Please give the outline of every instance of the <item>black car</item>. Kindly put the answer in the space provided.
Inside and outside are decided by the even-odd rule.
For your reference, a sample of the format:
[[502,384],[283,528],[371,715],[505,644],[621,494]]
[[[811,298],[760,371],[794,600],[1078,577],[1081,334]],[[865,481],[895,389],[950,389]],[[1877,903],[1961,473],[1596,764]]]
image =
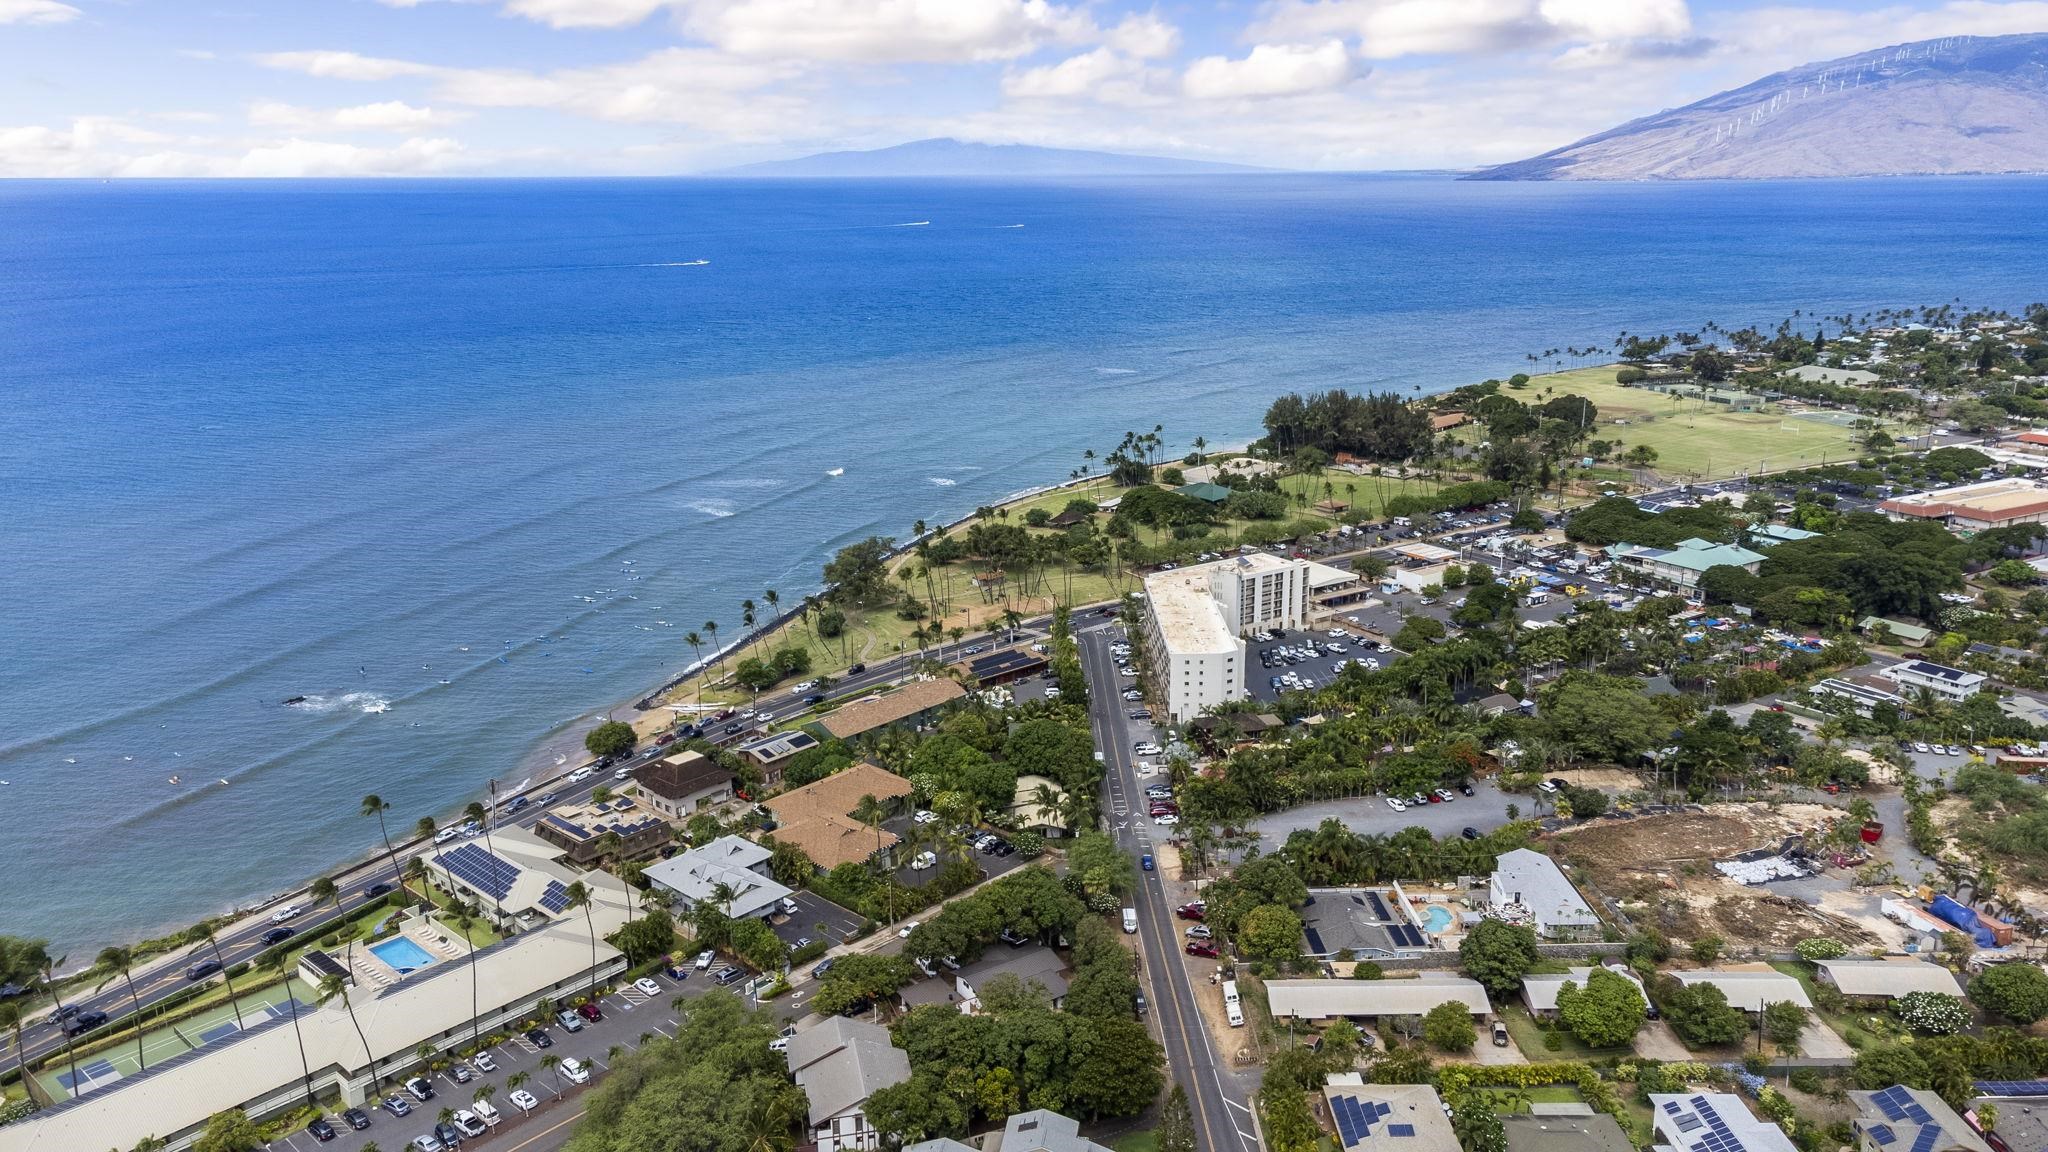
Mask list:
[[394,888],[392,883],[379,881],[369,884],[362,889],[361,896],[366,899],[374,899],[389,894]]
[[329,1121],[323,1117],[316,1117],[308,1125],[306,1131],[318,1141],[323,1143],[333,1140],[337,1134],[335,1129]]
[[436,1123],[433,1133],[437,1140],[447,1149],[453,1149],[461,1143],[461,1134],[451,1123]]
[[1463,796],[1471,797],[1475,795],[1474,787],[1468,782],[1459,784],[1459,791]]
[[849,675],[858,675],[867,671],[867,666],[863,663],[855,663],[847,670]]
[[81,1011],[65,1022],[63,1030],[67,1036],[75,1037],[102,1025],[109,1021],[106,1012],[96,1011]]
[[351,1129],[360,1131],[369,1128],[371,1123],[369,1116],[362,1109],[353,1107],[346,1110],[342,1115],[344,1122],[348,1124]]
[[1029,938],[1011,928],[1006,928],[999,933],[999,940],[1013,947],[1020,947],[1030,943]]
[[1465,840],[1476,840],[1481,838],[1481,833],[1474,827],[1467,826],[1462,830],[1461,835]]
[[537,1027],[526,1032],[524,1037],[537,1048],[549,1048],[553,1044],[551,1037],[545,1029]]
[[822,703],[825,699],[824,694],[814,693],[801,698],[804,705],[810,706],[814,706]]
[[275,945],[295,935],[297,930],[289,926],[279,926],[266,931],[260,939],[262,944],[266,946]]
[[188,980],[196,981],[221,971],[223,966],[218,959],[208,958],[188,967],[186,973]]

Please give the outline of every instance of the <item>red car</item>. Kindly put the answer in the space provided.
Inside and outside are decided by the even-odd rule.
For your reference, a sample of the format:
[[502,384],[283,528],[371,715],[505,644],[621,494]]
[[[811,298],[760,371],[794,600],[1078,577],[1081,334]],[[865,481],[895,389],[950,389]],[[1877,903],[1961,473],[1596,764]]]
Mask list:
[[1219,958],[1221,953],[1213,941],[1203,940],[1188,940],[1185,945],[1185,952],[1190,955],[1208,958]]
[[1176,911],[1176,917],[1197,922],[1204,922],[1206,911],[1205,902],[1194,902],[1180,907]]

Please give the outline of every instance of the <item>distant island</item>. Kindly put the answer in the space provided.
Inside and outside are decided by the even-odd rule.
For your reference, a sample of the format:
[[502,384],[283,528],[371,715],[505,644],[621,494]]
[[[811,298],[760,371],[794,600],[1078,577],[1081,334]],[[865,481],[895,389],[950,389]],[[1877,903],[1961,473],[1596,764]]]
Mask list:
[[1955,37],[1909,43],[1790,69],[1677,109],[1648,116],[1540,155],[1468,175],[1476,180],[1568,180],[1729,179],[2023,173],[2048,172],[2048,33],[1991,37]]
[[794,159],[762,162],[703,173],[709,177],[829,178],[1104,176],[1249,174],[1273,171],[1249,166],[1187,159],[1052,148],[1016,144],[996,145],[936,137],[873,150],[827,152]]

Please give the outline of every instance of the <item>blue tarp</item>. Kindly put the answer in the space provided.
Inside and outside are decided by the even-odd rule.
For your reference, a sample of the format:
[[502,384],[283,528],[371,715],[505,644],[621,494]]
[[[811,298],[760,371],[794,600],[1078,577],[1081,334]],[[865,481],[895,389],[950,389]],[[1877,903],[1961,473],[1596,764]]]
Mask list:
[[1972,937],[1980,947],[1996,947],[1996,939],[1991,930],[1982,925],[1974,911],[1958,903],[1946,895],[1937,895],[1928,908],[1930,914],[1956,927]]
[[1547,587],[1553,587],[1560,586],[1566,582],[1556,575],[1540,574],[1535,577],[1536,582]]

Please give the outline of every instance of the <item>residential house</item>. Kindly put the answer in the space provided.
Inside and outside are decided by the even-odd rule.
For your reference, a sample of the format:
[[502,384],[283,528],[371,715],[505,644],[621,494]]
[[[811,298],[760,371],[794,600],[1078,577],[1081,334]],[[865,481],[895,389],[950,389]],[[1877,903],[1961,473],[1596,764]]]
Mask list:
[[1068,800],[1068,792],[1055,781],[1040,775],[1028,773],[1018,776],[1013,798],[1008,810],[1020,829],[1034,831],[1050,838],[1067,836],[1066,817],[1062,814]]
[[[1522,982],[1522,998],[1532,1016],[1545,1017],[1554,1016],[1558,1010],[1557,998],[1564,984],[1570,982],[1583,989],[1595,969],[1588,966],[1570,967],[1565,974],[1542,974],[1526,976]],[[1646,1005],[1649,1001],[1648,995],[1639,978],[1626,967],[1615,964],[1605,966],[1604,970],[1627,979],[1643,997]]]
[[686,913],[705,903],[713,903],[734,919],[771,916],[792,893],[790,889],[774,880],[770,874],[771,848],[736,835],[726,835],[702,846],[648,866],[643,873],[656,890],[665,894],[680,912]]
[[1767,523],[1751,527],[1748,532],[1751,542],[1758,547],[1765,547],[1815,538],[1819,533],[1775,523]]
[[1776,1124],[1757,1118],[1737,1095],[1726,1093],[1659,1093],[1649,1096],[1656,1144],[1679,1152],[1797,1152],[1797,1148]]
[[1954,668],[1922,660],[1911,660],[1882,669],[1877,674],[1897,685],[1903,694],[1925,690],[1941,700],[1960,703],[1981,691],[1987,679],[1983,674]]
[[1710,568],[1720,566],[1737,567],[1752,575],[1757,573],[1764,556],[1760,553],[1733,544],[1717,544],[1698,538],[1688,538],[1667,549],[1627,544],[1615,545],[1609,552],[1616,564],[1657,584],[1687,590],[1696,588],[1702,575]]
[[444,890],[461,894],[481,907],[482,914],[504,928],[525,928],[569,915],[568,886],[602,873],[582,873],[559,862],[563,854],[558,846],[514,825],[495,829],[488,843],[482,839],[466,840],[427,850],[419,855],[431,882]]
[[1553,859],[1533,850],[1519,849],[1499,855],[1489,882],[1489,902],[1492,914],[1499,918],[1530,923],[1540,938],[1551,940],[1581,939],[1598,935],[1602,929],[1601,921]]
[[1634,1152],[1633,1144],[1612,1115],[1593,1112],[1589,1105],[1577,1105],[1571,1114],[1557,1114],[1544,1111],[1504,1115],[1502,1119],[1507,1139],[1507,1152]]
[[1856,1112],[1850,1123],[1861,1152],[1991,1152],[1991,1146],[1936,1093],[1928,1090],[1897,1086],[1878,1090],[1851,1090],[1845,1094]]
[[1080,1136],[1078,1121],[1053,1111],[1041,1109],[1012,1115],[1001,1133],[990,1133],[982,1140],[982,1152],[1110,1152],[1108,1148]]
[[907,780],[864,760],[808,785],[785,792],[764,802],[777,823],[774,833],[778,841],[798,847],[821,870],[828,871],[844,863],[862,863],[879,856],[886,860],[900,838],[896,833],[878,825],[869,825],[853,817],[864,798],[871,796],[879,803],[884,819],[900,815],[913,788]]
[[888,1029],[866,1021],[834,1016],[791,1037],[785,1055],[788,1070],[809,1101],[808,1124],[816,1152],[875,1149],[880,1145],[882,1134],[871,1126],[864,1112],[865,1101],[876,1091],[907,1081],[911,1073],[907,1054],[893,1046]]
[[1708,983],[1721,989],[1729,1005],[1753,1013],[1761,1012],[1767,1003],[1790,1002],[1809,1010],[1814,1007],[1800,982],[1765,963],[1759,962],[1705,969],[1676,970],[1669,973],[1687,988]]
[[732,798],[735,776],[715,761],[696,750],[687,750],[633,768],[631,777],[638,784],[641,799],[653,812],[674,823],[683,823],[695,814]]
[[1330,1075],[1323,1090],[1324,1101],[1340,1152],[1459,1152],[1461,1148],[1445,1108],[1435,1089],[1428,1085],[1367,1085],[1357,1072]]
[[[531,826],[536,835],[562,849],[566,859],[579,866],[586,866],[608,854],[618,858],[633,858],[646,855],[671,842],[674,832],[669,822],[641,806],[635,797],[613,797],[602,803],[590,802],[558,806],[549,810]],[[616,846],[605,838],[609,835],[617,836]]]
[[1873,616],[1866,616],[1857,622],[1857,630],[1870,639],[1880,635],[1888,635],[1892,642],[1911,647],[1925,647],[1937,636],[1933,629],[1901,621]]
[[820,746],[820,742],[807,731],[793,730],[768,735],[742,744],[735,749],[736,754],[752,762],[755,766],[762,787],[770,789],[781,786],[788,763],[800,754]]
[[1419,1016],[1446,1002],[1461,1003],[1475,1016],[1486,1016],[1493,1010],[1483,986],[1470,979],[1426,970],[1414,978],[1392,978],[1381,980],[1295,979],[1267,981],[1269,1011],[1276,1018],[1315,1020],[1342,1018],[1362,1019],[1395,1016]]
[[1963,996],[1963,990],[1954,973],[1946,967],[1916,958],[1898,957],[1881,959],[1838,959],[1817,961],[1816,979],[1819,983],[1833,986],[1846,997],[1891,999],[1917,991],[1935,992],[1953,996]]
[[829,734],[841,740],[848,740],[861,734],[901,723],[915,723],[947,704],[965,697],[965,688],[946,676],[907,684],[890,692],[866,696],[842,706],[825,716],[819,723]]

